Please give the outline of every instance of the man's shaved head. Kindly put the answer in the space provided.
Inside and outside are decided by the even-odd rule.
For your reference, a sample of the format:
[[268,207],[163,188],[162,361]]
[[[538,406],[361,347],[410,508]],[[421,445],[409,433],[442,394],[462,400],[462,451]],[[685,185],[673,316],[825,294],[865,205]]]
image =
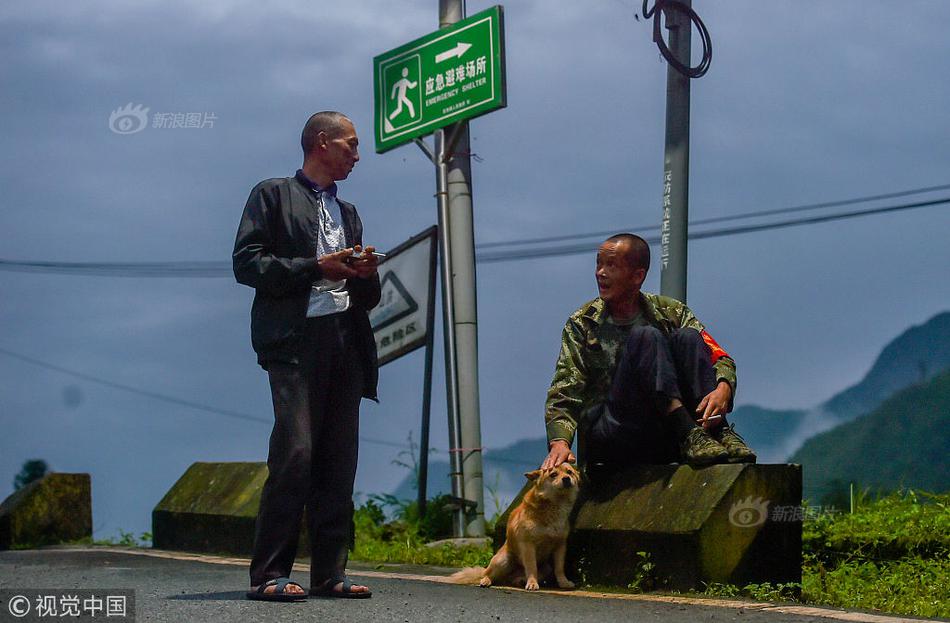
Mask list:
[[318,135],[323,131],[331,138],[337,137],[342,130],[342,122],[350,120],[344,114],[334,111],[322,111],[314,114],[307,121],[301,135],[301,146],[305,157],[313,150],[317,143]]
[[627,250],[626,256],[632,268],[637,269],[641,268],[648,272],[650,265],[650,249],[648,244],[642,237],[629,233],[621,233],[613,235],[606,240],[616,242],[626,242]]

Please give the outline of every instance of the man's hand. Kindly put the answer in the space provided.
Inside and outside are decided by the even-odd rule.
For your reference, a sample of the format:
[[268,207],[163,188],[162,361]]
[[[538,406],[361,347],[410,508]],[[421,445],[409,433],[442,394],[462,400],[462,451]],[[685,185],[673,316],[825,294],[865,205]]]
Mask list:
[[541,465],[541,469],[553,468],[565,462],[574,463],[576,459],[569,446],[564,440],[556,440],[550,443],[550,452]]
[[375,250],[375,246],[368,246],[364,248],[357,244],[353,249],[355,253],[363,253],[359,259],[353,258],[350,262],[350,266],[354,268],[358,277],[365,279],[371,277],[377,273],[378,259],[373,253]]
[[716,429],[724,423],[724,418],[732,398],[732,390],[730,385],[724,381],[720,381],[716,389],[711,392],[702,399],[696,409],[697,419],[704,429],[708,431]]
[[337,252],[321,256],[317,260],[317,264],[323,278],[333,281],[337,281],[358,276],[358,272],[346,262],[346,258],[352,255],[354,249],[348,248]]

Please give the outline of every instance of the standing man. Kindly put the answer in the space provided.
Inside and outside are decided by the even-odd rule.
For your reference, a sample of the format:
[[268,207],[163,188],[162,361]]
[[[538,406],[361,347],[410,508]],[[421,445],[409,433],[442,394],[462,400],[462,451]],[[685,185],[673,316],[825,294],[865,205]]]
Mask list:
[[377,399],[377,351],[367,312],[379,303],[380,287],[373,247],[362,248],[362,225],[354,205],[337,198],[337,181],[346,179],[359,158],[357,136],[352,122],[339,112],[319,112],[309,118],[301,135],[304,163],[294,177],[263,180],[252,190],[241,219],[233,253],[233,268],[237,281],[256,289],[251,314],[251,338],[260,365],[268,372],[275,417],[268,453],[269,477],[264,485],[257,519],[248,599],[291,602],[308,596],[299,583],[288,580],[296,553],[303,511],[306,505],[311,548],[310,593],[322,596],[360,598],[371,597],[368,587],[351,584],[344,574],[352,533],[352,496],[357,460],[360,398]]
[[563,331],[561,351],[547,399],[545,416],[549,450],[542,469],[575,460],[570,448],[576,429],[583,427],[584,460],[590,467],[603,462],[617,468],[634,463],[664,463],[681,461],[694,465],[728,462],[754,462],[756,457],[731,426],[725,425],[725,416],[732,408],[736,382],[735,361],[716,343],[686,305],[671,298],[640,292],[650,264],[650,246],[641,238],[632,234],[618,234],[605,241],[599,248],[595,273],[600,297],[585,304],[570,316]]

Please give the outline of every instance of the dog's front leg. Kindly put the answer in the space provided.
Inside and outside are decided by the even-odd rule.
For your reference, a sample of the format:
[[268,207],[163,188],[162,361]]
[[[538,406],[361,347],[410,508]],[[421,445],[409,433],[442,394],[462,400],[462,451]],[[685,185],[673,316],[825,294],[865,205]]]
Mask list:
[[567,540],[565,539],[558,544],[553,553],[554,565],[554,572],[556,581],[559,587],[563,589],[573,589],[576,585],[568,579],[565,574],[565,562],[566,556]]
[[539,589],[536,553],[534,546],[530,544],[526,544],[521,551],[521,555],[526,577],[525,589],[530,591]]

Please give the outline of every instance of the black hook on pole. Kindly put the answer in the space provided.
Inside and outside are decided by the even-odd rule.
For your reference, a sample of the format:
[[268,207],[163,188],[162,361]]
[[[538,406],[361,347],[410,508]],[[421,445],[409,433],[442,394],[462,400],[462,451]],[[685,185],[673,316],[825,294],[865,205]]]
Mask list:
[[[707,28],[696,12],[689,6],[677,0],[655,0],[652,10],[649,6],[649,0],[643,0],[642,12],[645,19],[653,18],[653,39],[662,55],[673,68],[683,75],[693,79],[701,77],[707,72],[711,63],[712,53],[712,44],[710,35]],[[666,11],[668,20],[672,11],[678,11],[686,15],[691,23],[690,27],[695,25],[700,35],[703,47],[702,59],[697,66],[692,67],[683,62],[674,55],[667,45],[661,33],[660,14]]]

